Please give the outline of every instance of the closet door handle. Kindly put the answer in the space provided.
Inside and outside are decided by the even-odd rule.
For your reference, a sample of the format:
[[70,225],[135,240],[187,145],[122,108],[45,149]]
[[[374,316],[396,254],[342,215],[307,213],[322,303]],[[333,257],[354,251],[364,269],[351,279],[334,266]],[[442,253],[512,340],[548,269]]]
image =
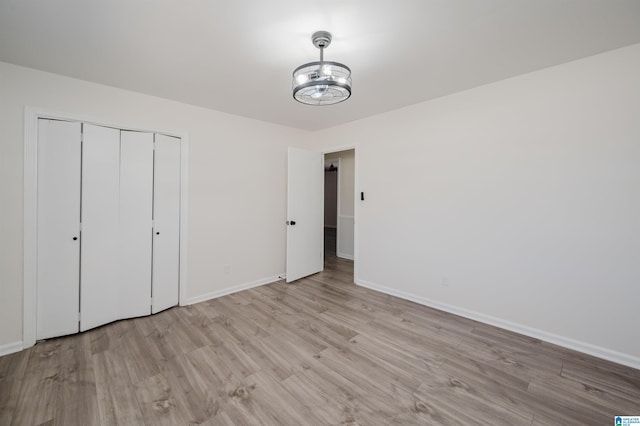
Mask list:
[[74,241],[78,239],[78,237],[74,237],[72,238]]
[[160,233],[161,232],[156,232],[156,235],[159,235]]

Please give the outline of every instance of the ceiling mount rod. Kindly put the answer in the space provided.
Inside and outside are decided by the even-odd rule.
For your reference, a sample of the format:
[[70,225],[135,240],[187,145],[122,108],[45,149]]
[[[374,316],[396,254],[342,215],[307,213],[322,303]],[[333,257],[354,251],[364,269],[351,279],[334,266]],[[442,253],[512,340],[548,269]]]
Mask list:
[[323,56],[324,48],[328,47],[331,43],[332,37],[330,33],[326,31],[316,31],[312,36],[312,41],[313,45],[320,49],[320,63],[324,62]]

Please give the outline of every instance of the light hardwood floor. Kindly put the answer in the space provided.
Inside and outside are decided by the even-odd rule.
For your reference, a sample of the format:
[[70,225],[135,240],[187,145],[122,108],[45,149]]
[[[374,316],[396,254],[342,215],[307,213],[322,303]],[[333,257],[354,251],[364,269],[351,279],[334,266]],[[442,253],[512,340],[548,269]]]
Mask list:
[[611,425],[615,414],[640,414],[640,372],[529,338],[359,287],[352,284],[352,262],[328,256],[325,271],[291,285],[279,282],[187,307],[174,308],[150,317],[121,321],[77,335],[42,342],[25,351],[0,358],[0,425],[113,425],[260,424],[313,425],[331,424],[564,425]]

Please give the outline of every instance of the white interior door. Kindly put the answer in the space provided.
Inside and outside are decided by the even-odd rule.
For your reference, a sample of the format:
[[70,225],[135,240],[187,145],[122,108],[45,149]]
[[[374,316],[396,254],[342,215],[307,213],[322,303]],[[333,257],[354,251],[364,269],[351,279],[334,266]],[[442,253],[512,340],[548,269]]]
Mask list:
[[150,314],[151,301],[151,229],[153,150],[152,134],[132,132],[122,132],[118,129],[84,124],[83,134],[82,197],[81,304],[81,331],[120,319]]
[[37,321],[36,339],[44,339],[78,332],[79,293],[80,217],[81,137],[81,127],[80,123],[40,119],[38,123],[38,146],[37,275]]
[[324,183],[323,154],[316,152],[290,147],[288,151],[288,188],[286,281],[290,282],[323,270],[323,237],[324,201]]
[[152,314],[168,308],[177,305],[179,300],[179,271],[180,209],[180,139],[163,135],[155,134],[154,181],[154,208],[153,212],[154,220],[153,245]]

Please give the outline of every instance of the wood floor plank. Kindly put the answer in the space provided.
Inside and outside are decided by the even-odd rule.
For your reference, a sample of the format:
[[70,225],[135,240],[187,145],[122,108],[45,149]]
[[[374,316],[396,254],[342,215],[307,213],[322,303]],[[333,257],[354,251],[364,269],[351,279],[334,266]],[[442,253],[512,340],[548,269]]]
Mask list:
[[[303,365],[295,374],[308,390],[316,394],[326,396],[331,402],[333,408],[339,408],[342,418],[341,424],[376,424],[381,423],[381,419],[385,414],[381,412],[376,398],[370,394],[369,390],[359,387],[353,380],[342,375],[329,366],[321,362],[319,357],[314,357]],[[389,412],[386,415],[388,419]]]
[[27,371],[23,378],[14,414],[12,418],[12,424],[21,425],[37,425],[54,419],[58,405],[58,397],[60,390],[59,367],[51,367],[49,368],[43,368]]
[[305,404],[305,411],[310,411],[315,419],[320,419],[319,424],[339,424],[343,423],[347,420],[343,414],[343,406],[338,405],[331,396],[323,392],[319,392],[302,379],[299,375],[295,374],[282,381],[281,384],[290,394],[289,398],[297,398]]
[[388,377],[383,373],[377,373],[374,366],[362,366],[352,364],[349,360],[334,349],[330,348],[318,354],[318,361],[336,374],[347,378],[351,385],[346,389],[366,389],[366,394],[361,394],[361,402],[377,412],[382,423],[387,422],[396,416],[399,408],[409,406],[413,401],[410,390],[398,385],[396,380]]
[[271,417],[276,420],[277,424],[289,425],[320,424],[324,423],[322,417],[318,417],[310,408],[307,401],[299,399],[297,394],[292,395],[283,387],[281,383],[273,381],[271,376],[262,372],[258,372],[246,379],[252,384],[249,388],[250,396],[267,412],[269,412]]
[[568,358],[563,359],[563,363],[561,376],[568,378],[580,383],[586,387],[593,387],[601,389],[613,394],[620,398],[627,399],[635,399],[640,392],[640,373],[636,370],[624,368],[621,369],[619,365],[607,362],[596,362],[593,358],[577,357],[573,356]]
[[97,425],[102,423],[99,416],[99,412],[98,403],[95,391],[89,397],[85,396],[74,403],[67,405],[59,405],[55,413],[55,417],[50,422],[51,425],[60,426],[74,426]]
[[[442,417],[453,417],[456,423],[450,424],[475,424],[482,425],[486,424],[507,426],[530,425],[532,421],[532,416],[525,417],[501,405],[495,404],[489,399],[483,398],[481,393],[469,387],[465,382],[451,377],[442,382],[432,382],[419,388],[414,395],[428,407],[427,413],[433,412]],[[448,424],[448,419],[443,423]]]
[[[533,411],[530,406],[521,403],[516,396],[524,394],[527,389],[522,387],[523,383],[520,377],[513,375],[500,375],[499,377],[480,362],[476,365],[483,367],[475,368],[465,368],[468,364],[464,366],[447,361],[441,368],[441,372],[447,376],[447,384],[456,388],[456,391],[464,389],[465,393],[470,393],[464,397],[470,396],[479,403],[483,405],[489,405],[501,411],[503,416],[512,418],[513,422],[520,423],[530,424],[533,419]],[[490,371],[486,375],[481,372]]]
[[3,356],[0,357],[0,380],[4,380],[8,378],[15,377],[20,378],[25,372],[30,356],[34,351],[22,351],[20,352],[14,353]]
[[10,425],[17,408],[18,400],[23,379],[31,352],[29,351],[23,351],[0,357],[0,425]]
[[524,378],[535,376],[545,375],[560,374],[562,370],[563,361],[556,356],[550,356],[543,351],[539,350],[539,345],[524,347],[501,345],[484,341],[480,341],[470,338],[465,338],[457,350],[461,352],[468,353],[488,361],[493,361],[503,369],[508,370]]
[[281,313],[295,314],[301,311],[301,307],[304,306],[304,310],[308,312],[321,313],[328,309],[327,305],[315,300],[311,298],[301,298],[292,287],[291,285],[285,285],[276,283],[254,289],[258,294],[262,296],[259,301],[268,305],[274,314],[283,314]]
[[182,416],[187,413],[182,410],[177,400],[173,394],[173,390],[165,377],[161,374],[158,374],[136,384],[135,389],[136,397],[145,422],[146,426],[187,424],[189,419]]
[[8,425],[12,424],[13,417],[17,411],[19,398],[23,380],[21,375],[14,375],[0,380],[0,425]]
[[137,402],[135,388],[121,353],[110,351],[105,351],[92,356],[93,361],[99,414],[102,425],[132,424],[144,424],[142,412]]
[[640,414],[640,371],[630,368],[354,285],[353,262],[327,255],[323,272],[292,283],[278,282],[190,306],[172,308],[152,316],[116,322],[79,334],[45,341],[19,353],[0,357],[0,425],[158,425],[167,424],[237,425],[326,424],[361,425],[461,424],[522,425],[610,424],[614,414]]
[[[93,363],[93,359],[88,345],[78,345],[72,353],[71,353],[63,360],[59,377],[61,382],[57,405],[68,408],[68,410],[63,410],[62,415],[68,412],[75,413],[73,416],[83,419],[82,412],[89,408],[94,407],[97,400],[96,382],[94,372]],[[61,415],[61,411],[56,414],[56,420]],[[65,415],[64,418],[72,417],[72,415]]]
[[222,382],[209,367],[210,359],[206,348],[200,348],[190,353],[173,358],[164,365],[162,374],[166,379],[173,392],[177,406],[183,413],[189,423],[198,424],[205,422],[219,415],[221,411],[220,391],[222,392]]
[[267,371],[279,380],[283,380],[293,374],[293,368],[290,361],[290,353],[281,354],[282,352],[268,344],[269,340],[273,338],[273,335],[265,339],[258,339],[252,342],[246,342],[240,346],[251,358],[255,362],[259,365],[262,371]]
[[631,400],[621,399],[602,390],[587,386],[561,376],[549,376],[542,378],[533,378],[527,391],[529,395],[552,399],[548,404],[559,408],[557,412],[563,410],[569,412],[576,410],[573,418],[577,421],[596,424],[605,424],[616,416],[622,413],[636,412],[640,407],[640,399]]

